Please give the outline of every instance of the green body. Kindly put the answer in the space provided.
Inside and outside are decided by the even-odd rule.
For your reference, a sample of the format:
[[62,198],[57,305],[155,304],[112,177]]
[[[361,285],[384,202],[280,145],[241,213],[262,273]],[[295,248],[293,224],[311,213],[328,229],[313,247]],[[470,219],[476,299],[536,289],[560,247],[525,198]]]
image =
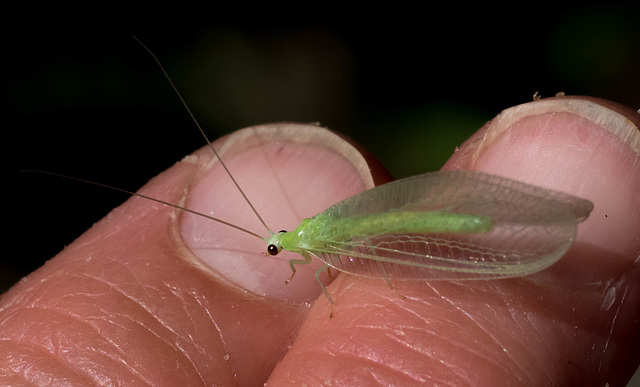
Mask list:
[[304,219],[294,231],[281,234],[279,242],[282,249],[295,252],[322,250],[327,242],[339,242],[376,236],[399,234],[454,233],[480,233],[490,231],[492,224],[491,219],[486,216],[481,216],[434,211],[428,212],[418,212],[398,211],[393,212],[368,215],[352,218],[340,218],[336,219],[330,215],[323,213],[311,218]]

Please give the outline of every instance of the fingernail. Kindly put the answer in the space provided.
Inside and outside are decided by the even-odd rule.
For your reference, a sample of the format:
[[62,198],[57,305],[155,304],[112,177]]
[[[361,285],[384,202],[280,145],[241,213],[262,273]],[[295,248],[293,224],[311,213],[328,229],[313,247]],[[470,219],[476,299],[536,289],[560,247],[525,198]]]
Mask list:
[[[225,164],[257,211],[272,231],[293,230],[303,218],[311,217],[335,203],[373,185],[366,164],[353,147],[331,132],[314,126],[291,124],[275,124],[245,129],[234,133],[216,145]],[[298,254],[287,252],[272,256],[266,254],[267,243],[262,239],[269,237],[269,232],[253,212],[210,149],[201,149],[198,154],[204,166],[189,191],[185,206],[193,210],[225,221],[259,235],[261,238],[209,219],[184,213],[181,220],[181,236],[196,260],[215,276],[244,292],[249,292],[259,296],[297,301],[309,301],[317,298],[322,291],[313,274],[322,264],[318,262],[297,267],[296,275],[288,285],[284,282],[292,276],[288,260],[301,258]]]

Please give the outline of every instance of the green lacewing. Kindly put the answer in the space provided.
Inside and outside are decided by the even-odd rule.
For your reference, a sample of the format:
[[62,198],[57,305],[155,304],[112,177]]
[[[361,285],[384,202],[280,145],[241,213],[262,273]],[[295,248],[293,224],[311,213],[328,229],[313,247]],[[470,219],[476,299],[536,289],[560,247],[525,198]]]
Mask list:
[[[563,256],[574,240],[578,223],[586,219],[593,208],[590,201],[559,192],[501,177],[473,171],[460,170],[429,173],[392,182],[355,195],[302,222],[293,232],[278,232],[267,239],[269,254],[276,254],[283,249],[301,254],[303,259],[289,261],[295,275],[295,264],[309,264],[312,256],[326,263],[315,275],[330,267],[352,275],[388,280],[487,279],[518,277],[534,273],[551,265]],[[331,297],[323,286],[323,291],[332,303]]]

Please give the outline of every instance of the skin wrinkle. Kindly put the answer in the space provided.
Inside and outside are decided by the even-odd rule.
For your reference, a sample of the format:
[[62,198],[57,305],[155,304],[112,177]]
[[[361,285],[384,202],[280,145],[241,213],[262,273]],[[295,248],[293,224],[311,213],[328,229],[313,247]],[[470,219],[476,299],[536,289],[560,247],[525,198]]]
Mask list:
[[[466,346],[461,346],[459,341],[446,340],[451,346],[457,348],[465,350],[467,353],[472,354],[480,358],[486,358],[485,354],[477,352],[474,348]],[[457,322],[450,319],[444,320],[439,320],[439,322],[446,322],[450,324],[454,324]],[[482,330],[487,331],[481,326],[476,321],[476,326]],[[464,310],[459,309],[463,314],[467,315],[468,318],[473,321]],[[509,370],[503,367],[500,367],[508,374]],[[523,372],[529,376],[522,368],[523,367],[518,366]],[[507,356],[511,358],[511,354],[507,352]],[[425,319],[424,324],[429,324]],[[433,334],[434,337],[438,335]],[[514,364],[516,363],[514,360]]]
[[[8,314],[9,319],[14,315],[21,310],[25,309],[36,310],[45,310],[49,312],[54,312],[59,314],[64,317],[71,317],[75,320],[83,324],[86,324],[86,321],[68,311],[63,312],[54,306],[53,308],[48,308],[44,306],[37,305],[39,300],[38,298],[32,305],[28,307],[24,307],[12,313],[9,310]],[[75,294],[68,294],[61,298],[62,300],[70,296],[76,296],[84,293],[77,293]],[[91,325],[87,324],[89,326],[100,336],[99,332],[96,327]]]
[[[204,306],[201,301],[199,297],[195,296],[193,298],[202,308],[205,312],[212,324],[216,331],[224,349],[225,356],[230,356],[228,348],[228,343],[224,339],[222,330],[217,323],[215,319],[211,314],[210,309]],[[237,375],[236,374],[230,364],[227,360],[227,364],[229,369],[233,375]],[[210,359],[215,360],[210,355],[209,357]]]
[[[361,367],[364,369],[371,369],[370,365],[373,365],[375,370],[384,369],[392,371],[392,373],[401,375],[414,381],[418,381],[422,383],[426,382],[427,380],[408,374],[397,369],[386,363],[368,357],[364,357],[359,354],[342,352],[337,354],[333,351],[329,357],[333,361],[335,357],[345,360],[349,360],[350,368],[357,369]],[[321,357],[327,357],[328,351],[317,352],[313,351],[308,351],[304,353],[315,354],[314,358]],[[373,375],[372,371],[368,371],[370,375]],[[376,350],[371,352],[376,353]],[[400,383],[401,386],[403,383]]]
[[[65,369],[68,369],[76,374],[93,381],[95,381],[94,375],[84,368],[67,360],[68,361],[64,361],[62,356],[58,356],[45,346],[32,342],[26,342],[28,348],[37,350],[45,354],[49,358],[54,359],[59,363],[63,364]],[[95,332],[97,337],[101,338],[105,342],[112,345],[122,355],[123,351],[109,340],[100,335],[99,330],[95,326],[73,314],[68,311],[62,311],[57,309],[53,309],[40,306],[36,306],[24,309],[41,310],[56,313],[63,317],[70,318],[75,321],[90,328]],[[124,361],[124,357],[116,358],[94,348],[92,353],[101,355],[109,359],[125,365],[125,368],[145,382],[149,385],[152,385],[147,379],[137,371],[131,367]],[[19,342],[22,347],[26,344],[23,340],[11,339],[14,341]],[[56,353],[59,349],[60,344],[54,344]],[[50,339],[54,342],[57,335]]]
[[[531,314],[527,314],[527,321],[531,327],[531,332],[536,333],[536,338],[535,343],[542,346],[546,351],[546,355],[550,357],[557,351],[549,343],[559,343],[558,348],[567,348],[565,336],[560,332],[554,336],[554,340],[543,339],[543,335],[540,334],[539,329],[540,324],[536,324],[530,317]],[[553,381],[553,374],[552,376],[553,367],[545,367],[538,361],[546,356],[538,356],[532,355],[529,361],[536,363],[536,372],[545,371],[548,379]],[[533,380],[531,376],[529,380]],[[527,335],[522,337],[528,337]]]
[[[153,330],[137,321],[130,318],[127,316],[121,315],[117,317],[124,318],[135,323],[140,326],[145,328],[148,332],[154,336],[171,348],[180,348],[174,346],[169,342],[163,338],[161,337]],[[126,330],[130,331],[131,330],[122,325],[114,322],[115,321],[109,321],[109,323],[119,327],[121,327],[125,330]],[[117,346],[114,342],[114,346],[117,347]],[[124,363],[128,365],[125,360]],[[112,342],[109,339],[108,342]],[[151,382],[147,383],[151,385]]]
[[[463,350],[468,354],[473,355],[480,359],[486,359],[486,354],[482,352],[478,352],[475,348],[465,345],[461,345],[463,340],[454,340],[447,338],[439,337],[439,335],[434,333],[433,336],[438,339],[445,343],[449,344],[453,348]],[[449,365],[450,363],[443,360],[443,359],[430,356],[433,358],[439,363]],[[504,367],[499,367],[504,373],[509,373],[509,370]],[[454,373],[458,374],[455,370],[456,365],[451,364],[450,367],[453,367]]]
[[[179,304],[182,305],[182,309],[187,317],[189,317],[189,321],[191,322],[191,327],[195,329],[197,327],[192,318],[186,307],[185,299],[177,294],[175,287],[165,283],[165,287],[170,290],[168,291],[181,301]],[[182,354],[187,359],[202,382],[204,384],[206,384],[206,380],[189,354],[180,344],[180,341],[176,341],[175,344]],[[176,334],[177,337],[190,344],[197,348],[199,353],[206,353],[203,348],[194,341],[192,336],[188,334],[188,340]]]
[[[546,351],[547,356],[551,356],[557,351],[549,345],[551,341],[548,342],[540,332],[539,330],[540,324],[536,324],[531,318],[534,313],[525,313],[526,321],[529,325],[531,329],[525,334],[523,330],[523,336],[528,338],[530,333],[532,332],[536,335],[534,340],[537,344],[541,344]],[[552,368],[545,367],[538,361],[546,356],[537,356],[532,354],[529,358],[529,362],[536,362],[536,372],[545,371],[548,379],[553,381]],[[564,334],[559,333],[552,342],[561,342],[563,348],[567,346]],[[532,381],[534,380],[531,376],[529,379]],[[528,347],[524,348],[528,350]]]
[[[520,374],[526,376],[527,380],[533,381],[532,375],[528,372],[526,367],[519,362],[511,353],[515,351],[508,350],[506,345],[502,344],[502,341],[490,335],[498,347],[497,349],[501,349],[502,354],[512,361],[509,363],[514,365],[516,369],[520,371]],[[485,321],[491,325],[492,329],[496,332],[501,333],[506,337],[512,338],[514,336],[510,331],[506,331],[500,328],[507,325],[498,324],[494,323],[492,324],[490,319],[485,319]],[[516,376],[520,380],[522,379],[514,371],[513,367],[503,367],[505,373]],[[471,319],[476,325],[486,333],[491,329],[486,328],[480,324],[475,319]],[[527,350],[526,346],[519,345],[523,353]],[[519,324],[514,320],[512,325],[519,326]],[[530,356],[529,359],[533,358],[535,362],[535,356]],[[495,321],[498,321],[498,316],[495,316]],[[500,364],[509,364],[506,362],[500,362]],[[520,332],[524,333],[520,328]],[[517,344],[521,344],[518,341]]]
[[[603,364],[603,358],[606,354],[608,348],[612,338],[617,320],[618,317],[627,295],[628,287],[624,286],[624,291],[622,296],[615,310],[614,317],[610,320],[611,324],[608,337],[606,339],[605,343],[602,347],[599,358],[597,373],[601,371]],[[626,281],[624,277],[626,277],[624,274],[619,282],[625,283]]]
[[[427,381],[426,379],[417,377],[418,376],[411,375],[396,368],[386,367],[387,369],[392,370],[394,374],[399,374],[411,380],[411,381],[418,382],[422,384],[426,383]],[[369,371],[369,375],[371,375],[372,379],[378,382],[379,385],[387,385],[388,383],[386,379],[382,379],[379,375],[379,373],[374,373],[373,371]]]
[[[185,357],[192,366],[194,370],[200,378],[203,383],[205,383],[205,379],[196,365],[189,355],[185,348],[181,346],[179,341],[175,341],[175,345],[165,339],[159,335],[153,330],[140,322],[132,319],[127,316],[122,315],[118,317],[123,317],[144,328],[150,333],[164,343],[169,347],[174,349],[178,349],[181,354]],[[192,344],[196,348],[200,349],[200,353],[204,353],[204,349],[193,341],[190,336],[188,341],[179,336],[178,337],[187,342]],[[109,322],[117,326],[121,326],[123,329],[127,329],[125,327],[112,321]],[[210,359],[212,358],[207,355]]]
[[[503,295],[502,300],[507,307],[508,314],[512,323],[497,324],[494,329],[499,329],[500,325],[516,328],[518,334],[515,334],[511,331],[507,332],[507,336],[511,337],[522,337],[529,338],[529,333],[524,330],[518,318],[519,314],[516,313],[516,309],[510,306],[510,302]],[[530,383],[534,380],[532,375],[528,372],[526,367],[519,362],[513,355],[513,350],[508,350],[503,346],[503,353],[511,362],[513,364],[526,376]],[[540,342],[544,342],[538,333],[536,327],[531,324],[527,316],[526,320],[529,326],[535,333]],[[527,351],[527,345],[521,345],[522,350],[521,354]],[[535,362],[536,356],[529,356],[529,358],[533,358]],[[544,369],[541,365],[538,369]],[[547,346],[549,350],[551,349]],[[497,322],[497,315],[496,320]]]
[[[517,327],[517,331],[521,335],[515,335],[509,331],[506,332],[500,329],[499,330],[500,324],[496,325],[494,329],[505,333],[505,336],[510,338],[517,337],[522,337],[529,338],[530,331],[526,331],[522,329],[522,325],[518,318],[516,318],[517,314],[510,313],[513,324],[509,326]],[[511,362],[513,364],[526,376],[529,381],[533,382],[536,379],[527,371],[527,367],[521,364],[512,354],[514,351],[506,349],[506,346],[503,346],[503,352]],[[530,362],[528,363],[534,362],[539,363],[536,356],[532,355],[526,344],[522,344],[518,341],[515,342],[519,345],[521,355],[522,353],[528,353],[527,359],[522,359],[521,361]],[[538,333],[537,329],[526,316],[527,323],[538,339],[539,342],[545,342]],[[538,364],[537,370],[544,369],[541,364]],[[551,347],[547,346],[546,347],[549,353],[551,351]]]
[[[140,306],[143,310],[163,327],[173,334],[176,337],[185,342],[192,342],[192,340],[188,340],[177,332],[152,312],[142,303],[137,301],[134,297],[127,294],[117,286],[114,285],[105,280],[84,273],[81,277],[89,278],[101,283],[108,285],[110,289],[114,290],[121,295],[132,302],[132,305]],[[138,325],[144,328],[149,332],[171,348],[175,349],[179,349],[179,351],[193,368],[202,380],[202,376],[196,365],[190,357],[186,353],[183,348],[179,347],[179,342],[175,340],[175,344],[170,342],[156,333],[154,329],[152,329],[139,321],[131,319],[127,316],[125,314],[118,316],[126,318]],[[143,287],[146,294],[146,287]]]
[[[67,315],[74,318],[81,323],[85,323],[96,332],[97,337],[99,337],[118,351],[122,355],[119,359],[101,351],[95,351],[110,359],[118,362],[122,364],[135,375],[139,376],[146,384],[151,385],[153,384],[147,378],[135,368],[129,365],[128,361],[126,359],[126,353],[114,342],[100,333],[100,330],[94,325],[89,323],[89,321],[104,321],[103,319],[89,318],[83,319],[69,312]],[[162,340],[163,339],[154,334],[152,330],[136,321],[123,314],[118,316],[120,318],[124,318],[147,329],[151,333]],[[128,328],[110,319],[108,323],[121,328],[126,331],[132,331]],[[56,309],[43,308],[43,309],[50,310],[60,311]],[[105,313],[105,315],[111,315],[111,313]],[[101,308],[100,311],[105,310]],[[166,344],[170,346],[167,342]]]
[[[178,288],[174,286],[167,283],[163,283],[170,293],[174,295],[180,302],[179,303],[181,306],[185,316],[187,316],[191,324],[190,328],[197,329],[197,325],[192,317],[192,315],[186,307],[187,303],[185,301],[186,299],[179,294]],[[193,344],[197,348],[203,348],[196,343],[195,343],[191,335],[188,333],[188,340],[182,339]],[[189,294],[187,291],[183,293]]]
[[[439,363],[445,365],[452,370],[454,374],[463,379],[468,380],[469,375],[467,373],[463,373],[457,372],[454,366],[446,362],[441,359],[434,357],[432,353],[423,351],[409,344],[408,342],[400,340],[400,338],[396,335],[385,335],[386,337],[390,337],[393,341],[401,343],[405,347],[407,347],[419,354],[423,354],[431,358]],[[382,327],[364,326],[359,326],[359,328],[364,329],[379,330],[383,330],[386,328]],[[425,316],[416,315],[414,312],[408,311],[418,318],[425,322],[425,327],[430,325],[426,323]],[[419,333],[424,331],[416,329],[407,328],[402,331],[413,331]],[[429,332],[430,335],[437,337],[436,332]],[[475,351],[470,351],[472,350],[468,348],[464,348],[469,352],[475,353]],[[476,353],[476,356],[483,357],[483,354]],[[452,343],[453,346],[457,346],[458,343]],[[448,322],[453,323],[453,320]],[[389,364],[388,367],[392,367]]]
[[[7,337],[2,340],[18,343],[16,346],[21,348],[25,347],[34,352],[41,353],[50,361],[52,360],[59,364],[63,364],[60,368],[70,371],[84,379],[95,381],[94,379],[90,377],[85,373],[79,373],[76,367],[69,367],[69,363],[62,361],[62,358],[52,353],[43,346],[30,342],[26,342],[16,339]],[[34,385],[31,379],[28,379],[25,371],[16,371],[16,367],[9,368],[13,373],[32,385]],[[24,368],[17,366],[17,370],[21,370]],[[19,354],[23,354],[22,350]]]
[[[416,353],[426,356],[442,365],[451,370],[453,374],[457,375],[460,379],[468,379],[468,372],[463,372],[463,369],[451,363],[435,357],[431,351],[423,351],[419,349],[405,341],[400,340],[400,338],[396,335],[392,335],[388,334],[384,335],[399,344],[400,344],[404,347],[414,351]],[[437,337],[436,332],[430,332],[431,335]],[[426,380],[420,379],[423,383]]]
[[[504,348],[500,341],[492,334],[491,334],[489,329],[487,329],[474,318],[467,312],[462,308],[454,302],[436,290],[435,287],[430,284],[428,286],[433,290],[438,297],[444,301],[449,304],[456,310],[463,314],[467,319],[474,323],[475,326],[485,333],[485,336],[490,338],[497,347],[498,348]],[[493,362],[495,363],[492,363],[507,374],[509,374],[510,369],[502,363]],[[527,373],[520,364],[515,363],[516,368],[526,375]],[[477,356],[484,357],[474,351],[469,351]],[[463,346],[463,348],[468,350],[467,346]]]
[[[539,333],[538,329],[533,323],[530,318],[530,314],[524,311],[524,321],[520,321],[523,319],[519,319],[515,316],[521,316],[516,313],[516,309],[512,308],[509,308],[509,313],[513,322],[512,326],[516,327],[518,330],[518,334],[512,336],[522,337],[528,339],[529,339],[532,332],[535,336],[533,340],[532,340],[543,344],[548,353],[551,354],[551,348],[542,337]],[[550,371],[538,364],[537,370],[546,369],[549,379],[551,380]],[[532,356],[528,356],[529,362],[535,361],[537,364],[537,357],[529,353]],[[533,382],[533,376],[523,370],[523,371],[528,378],[529,382]],[[511,353],[511,351],[506,351],[507,355],[514,363],[516,362]],[[526,323],[530,330],[523,329],[523,324]],[[527,350],[527,346],[524,344],[524,350]]]
[[[28,296],[29,300],[28,304],[32,305],[41,301],[41,297],[45,295],[39,289],[53,278],[58,278],[59,274],[58,275],[54,275],[42,279],[36,283],[30,283],[33,290],[29,292],[25,292],[12,299],[13,302],[7,303],[6,307],[0,310],[3,313],[12,307],[17,304],[21,304]],[[34,299],[33,293],[38,294]]]
[[11,369],[4,368],[0,369],[0,376],[4,377],[10,375],[23,381],[25,385],[30,384],[28,385],[33,385],[26,378],[24,375],[16,372],[12,369]]
[[176,341],[176,347],[178,348],[185,358],[189,360],[189,364],[191,364],[203,385],[206,385],[206,381],[200,371],[191,358],[188,354],[186,350],[181,346],[179,341]]

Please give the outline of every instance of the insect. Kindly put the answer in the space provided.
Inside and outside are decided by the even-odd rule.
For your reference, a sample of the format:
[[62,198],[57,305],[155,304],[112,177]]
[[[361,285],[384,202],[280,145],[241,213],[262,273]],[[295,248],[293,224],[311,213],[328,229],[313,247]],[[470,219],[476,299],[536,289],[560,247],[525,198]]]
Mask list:
[[81,179],[72,178],[152,200],[226,225],[265,241],[267,254],[276,255],[284,250],[298,253],[301,257],[288,261],[292,273],[286,284],[294,278],[297,265],[307,265],[316,257],[324,263],[314,274],[331,305],[335,302],[319,278],[320,273],[331,268],[352,275],[385,280],[390,284],[397,280],[488,279],[524,276],[541,270],[553,264],[565,254],[575,238],[578,223],[586,219],[593,208],[590,201],[566,194],[501,177],[472,171],[444,171],[425,174],[396,181],[362,192],[332,206],[313,217],[304,220],[292,231],[272,232],[247,197],[204,132],[156,56],[140,42],[156,61],[225,171],[267,231],[268,236],[258,234],[226,221],[148,196]]
[[[294,277],[296,264],[309,264],[312,256],[326,263],[316,273],[316,279],[320,272],[330,267],[352,275],[383,279],[390,283],[394,280],[473,279],[486,279],[524,276],[544,269],[562,257],[575,238],[577,224],[587,218],[593,207],[590,201],[555,191],[484,173],[460,170],[456,171],[443,171],[410,177],[380,186],[353,196],[302,222],[294,231],[277,233],[268,238],[268,252],[274,255],[284,249],[302,254],[303,259],[289,261]],[[329,294],[323,286],[324,295],[333,303]]]

